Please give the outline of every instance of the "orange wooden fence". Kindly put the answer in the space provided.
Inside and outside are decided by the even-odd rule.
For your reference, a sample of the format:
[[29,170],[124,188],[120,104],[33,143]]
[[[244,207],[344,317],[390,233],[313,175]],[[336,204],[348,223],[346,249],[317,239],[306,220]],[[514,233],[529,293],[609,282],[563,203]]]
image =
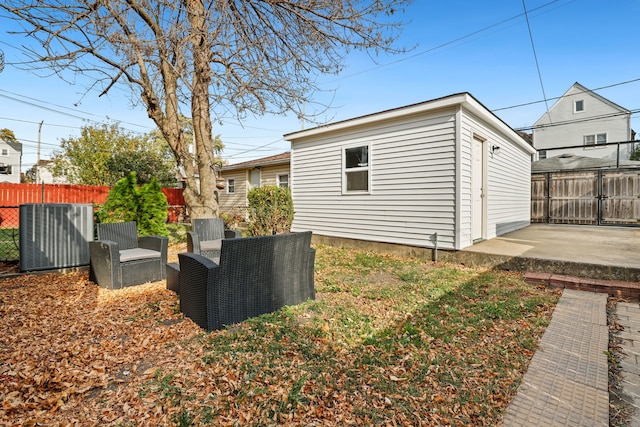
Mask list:
[[[0,183],[0,226],[5,227],[17,227],[19,223],[18,205],[32,203],[90,203],[95,205],[104,204],[111,187],[107,186],[92,186],[61,184],[22,184]],[[162,190],[166,197],[169,205],[168,218],[169,222],[178,222],[185,216],[185,203],[182,189],[170,188],[163,188]]]

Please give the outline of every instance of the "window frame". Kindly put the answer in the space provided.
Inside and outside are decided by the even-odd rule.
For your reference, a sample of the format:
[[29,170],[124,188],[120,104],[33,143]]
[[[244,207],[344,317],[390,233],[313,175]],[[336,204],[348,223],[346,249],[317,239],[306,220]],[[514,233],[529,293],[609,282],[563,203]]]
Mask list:
[[9,149],[7,148],[1,148],[0,151],[0,155],[4,157],[8,157],[9,155]]
[[[289,173],[285,173],[281,174],[277,174],[276,178],[278,187],[286,188],[290,188],[289,177]],[[286,186],[282,186],[282,182],[281,177],[284,177],[282,176],[286,176]]]
[[[341,153],[342,161],[341,165],[342,173],[342,195],[364,195],[371,194],[372,172],[372,154],[371,143],[359,143],[357,144],[352,144],[341,147]],[[367,148],[367,162],[366,166],[351,167],[347,169],[347,150],[350,150],[365,147]],[[348,190],[348,174],[353,173],[366,172],[367,172],[367,190]]]
[[227,194],[235,194],[235,178],[227,178]]
[[[573,111],[575,114],[579,114],[584,112],[585,110],[585,106],[584,99],[578,99],[580,100],[575,100],[573,104]],[[578,103],[580,103],[581,107],[581,109],[578,109]]]
[[[600,132],[602,133],[588,134],[583,135],[583,144],[585,148],[594,148],[606,145],[608,141],[608,134],[605,132]],[[602,136],[604,136],[604,142],[598,142],[599,140],[598,138]],[[587,141],[588,137],[593,139],[593,143],[587,143]]]

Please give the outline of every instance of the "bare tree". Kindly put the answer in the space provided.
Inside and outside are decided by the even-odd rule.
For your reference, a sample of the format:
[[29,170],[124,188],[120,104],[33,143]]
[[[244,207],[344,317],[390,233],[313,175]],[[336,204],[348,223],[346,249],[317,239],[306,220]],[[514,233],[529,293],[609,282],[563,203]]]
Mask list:
[[[133,102],[143,101],[148,114],[171,147],[178,164],[186,173],[185,201],[193,217],[217,216],[218,210],[215,182],[217,158],[220,153],[212,138],[212,124],[228,115],[241,120],[248,114],[283,113],[290,111],[305,116],[297,107],[313,101],[310,97],[317,89],[317,76],[323,73],[337,73],[342,69],[344,56],[353,49],[374,53],[399,51],[393,46],[401,25],[393,16],[412,0],[97,0],[4,0],[0,6],[24,28],[24,33],[37,43],[33,46],[25,46],[32,54],[30,67],[52,69],[63,78],[69,78],[73,73],[91,76],[93,85],[103,96],[117,84],[126,84],[130,87]],[[195,158],[188,146],[180,123],[183,115],[192,117]]]

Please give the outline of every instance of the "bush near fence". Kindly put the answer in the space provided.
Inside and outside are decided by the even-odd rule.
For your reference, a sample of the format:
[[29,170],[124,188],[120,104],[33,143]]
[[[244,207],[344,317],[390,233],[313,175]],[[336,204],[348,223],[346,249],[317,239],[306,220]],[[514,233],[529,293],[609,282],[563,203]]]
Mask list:
[[[89,203],[97,206],[104,203],[111,188],[107,186],[91,186],[64,184],[22,184],[0,183],[0,262],[19,260],[19,208],[20,204],[39,203]],[[182,188],[162,188],[169,204],[168,213],[168,222],[184,222],[188,221]]]
[[[111,187],[107,186],[91,186],[64,184],[22,184],[0,183],[0,227],[15,227],[19,226],[18,205],[29,203],[88,203],[99,205],[105,202]],[[169,205],[168,222],[181,222],[185,220],[186,212],[182,188],[163,188],[162,190],[166,197]]]

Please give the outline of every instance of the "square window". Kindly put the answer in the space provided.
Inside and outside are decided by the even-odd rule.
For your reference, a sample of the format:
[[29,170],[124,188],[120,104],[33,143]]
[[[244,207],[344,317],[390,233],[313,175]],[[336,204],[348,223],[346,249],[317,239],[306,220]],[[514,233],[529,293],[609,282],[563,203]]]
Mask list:
[[345,149],[345,159],[346,157],[345,167],[348,169],[353,168],[364,167],[368,167],[368,145],[360,147]]
[[576,100],[574,104],[574,112],[583,112],[584,110],[584,100]]
[[346,176],[347,180],[346,185],[346,191],[368,191],[368,172],[366,169],[365,171],[361,171],[347,172]]
[[289,175],[287,174],[277,175],[277,185],[280,187],[285,188],[289,188]]
[[235,179],[228,179],[227,182],[227,193],[230,194],[234,194],[235,192]]
[[343,149],[343,193],[368,193],[370,190],[370,147],[367,145],[347,148]]
[[1,152],[2,156],[8,156],[8,149],[4,148],[3,148]]
[[584,145],[587,146],[591,146],[595,145],[595,135],[585,135],[584,138]]
[[606,133],[596,134],[596,144],[606,144],[607,142],[607,137]]

